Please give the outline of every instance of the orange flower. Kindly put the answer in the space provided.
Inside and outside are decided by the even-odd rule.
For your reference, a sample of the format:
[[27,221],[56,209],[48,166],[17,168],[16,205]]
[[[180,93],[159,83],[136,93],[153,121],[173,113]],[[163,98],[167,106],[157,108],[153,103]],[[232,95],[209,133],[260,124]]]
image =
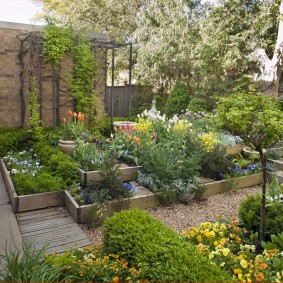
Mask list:
[[265,263],[261,263],[259,266],[259,268],[263,270],[267,268],[267,264]]
[[130,134],[128,137],[128,138],[130,141],[132,137],[131,136]]
[[121,126],[120,125],[119,130],[122,130],[124,128]]
[[76,112],[73,112],[73,116],[76,117],[78,116]]
[[241,241],[240,237],[236,237],[236,239],[235,239],[237,243],[240,243]]
[[116,131],[118,130],[116,126],[114,126],[113,130],[114,128],[114,132],[118,132]]
[[66,123],[67,122],[66,118],[63,118],[63,122]]
[[119,281],[119,277],[117,276],[116,276],[113,278],[113,282],[116,283],[120,282]]
[[123,130],[120,132],[123,134],[125,134],[125,131]]
[[73,112],[70,110],[67,112],[68,116],[72,117],[73,116]]
[[83,123],[85,120],[85,115],[83,114],[81,114],[81,118],[80,118]]
[[234,226],[234,231],[237,232],[241,229],[240,228],[236,226],[235,228]]
[[257,281],[261,281],[265,278],[264,277],[263,273],[259,273],[255,275]]

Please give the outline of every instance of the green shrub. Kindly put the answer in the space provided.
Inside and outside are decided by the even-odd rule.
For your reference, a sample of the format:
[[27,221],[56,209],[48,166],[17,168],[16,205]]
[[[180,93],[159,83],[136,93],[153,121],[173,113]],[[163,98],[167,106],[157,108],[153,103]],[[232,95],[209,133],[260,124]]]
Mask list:
[[202,99],[198,98],[192,98],[188,105],[188,109],[193,112],[206,111],[207,111],[207,108],[206,101]]
[[141,277],[146,281],[151,282],[224,282],[231,281],[231,277],[219,268],[211,264],[209,260],[199,254],[194,246],[186,242],[175,232],[150,215],[146,212],[138,210],[128,210],[116,214],[106,220],[104,228],[104,243],[106,252],[121,255],[128,261],[130,265],[135,266],[140,263],[142,267]]
[[25,195],[45,192],[58,191],[65,188],[64,184],[65,184],[64,180],[58,176],[53,176],[49,173],[44,171],[45,170],[40,170],[34,175],[33,175],[29,173],[20,173],[14,174],[13,173],[12,178],[14,185],[14,186],[18,195]]
[[0,157],[2,157],[6,155],[8,151],[12,150],[16,151],[25,148],[27,144],[28,138],[30,134],[28,131],[21,129],[0,129]]
[[[255,232],[259,232],[260,226],[260,220],[261,198],[261,194],[257,194],[256,196],[250,196],[241,203],[239,211],[239,217],[242,225],[250,231]],[[266,208],[266,239],[269,240],[271,235],[275,235],[283,231],[283,205],[276,203],[270,203]]]
[[166,104],[165,111],[166,115],[170,117],[174,115],[175,114],[181,113],[181,110],[185,110],[186,109],[188,104],[189,104],[190,98],[186,85],[180,82],[177,82],[170,93]]
[[60,177],[64,184],[63,187],[64,188],[68,186],[75,182],[78,182],[78,167],[77,163],[72,160],[69,156],[63,153],[57,148],[50,146],[43,142],[44,143],[37,143],[34,145],[34,149],[42,163],[46,166],[46,170],[53,176]]

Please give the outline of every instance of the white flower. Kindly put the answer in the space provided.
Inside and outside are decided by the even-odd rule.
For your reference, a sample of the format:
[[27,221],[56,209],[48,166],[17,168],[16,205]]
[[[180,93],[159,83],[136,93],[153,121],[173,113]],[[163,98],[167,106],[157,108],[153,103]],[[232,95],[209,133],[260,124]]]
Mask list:
[[111,133],[110,137],[113,138],[115,136]]
[[137,114],[137,118],[140,118],[142,116],[139,114]]
[[17,169],[13,169],[12,168],[11,173],[14,174],[18,173],[18,170]]

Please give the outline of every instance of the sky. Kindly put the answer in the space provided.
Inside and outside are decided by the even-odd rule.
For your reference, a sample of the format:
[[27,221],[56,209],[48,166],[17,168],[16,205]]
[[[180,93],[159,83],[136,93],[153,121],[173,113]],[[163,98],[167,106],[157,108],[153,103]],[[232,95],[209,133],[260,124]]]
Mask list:
[[0,0],[0,21],[14,22],[16,23],[35,24],[39,24],[41,23],[31,19],[37,13],[41,12],[41,6],[37,3],[35,3],[31,0]]

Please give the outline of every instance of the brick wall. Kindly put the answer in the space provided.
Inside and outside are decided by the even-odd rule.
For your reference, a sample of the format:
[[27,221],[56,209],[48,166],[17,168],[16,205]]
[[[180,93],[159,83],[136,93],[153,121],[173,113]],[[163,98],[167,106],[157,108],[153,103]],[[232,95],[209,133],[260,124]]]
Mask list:
[[[63,79],[60,81],[59,90],[59,98],[53,98],[53,85],[52,80],[53,72],[50,66],[43,63],[39,56],[40,50],[35,48],[32,53],[28,50],[29,46],[28,41],[24,41],[24,48],[27,52],[25,53],[23,63],[25,64],[23,73],[20,63],[19,55],[20,53],[20,39],[24,39],[30,31],[39,31],[42,27],[23,24],[0,22],[0,114],[0,127],[18,128],[22,126],[29,127],[29,98],[28,100],[30,73],[38,78],[42,77],[41,90],[41,110],[43,126],[52,126],[56,117],[61,121],[65,117],[68,109],[74,108],[69,88],[64,81],[69,76],[72,69],[72,58],[68,57],[64,58],[62,62],[62,68],[60,73]],[[98,67],[98,72],[99,82],[96,87],[96,90],[101,107],[104,107],[105,80],[104,71],[101,66],[104,60],[100,55],[97,63]],[[105,39],[105,34],[99,33],[94,33],[94,36]],[[61,107],[54,110],[54,104]],[[22,99],[20,92],[22,88],[23,95]],[[21,84],[21,77],[24,84]],[[22,117],[24,114],[24,120]]]

